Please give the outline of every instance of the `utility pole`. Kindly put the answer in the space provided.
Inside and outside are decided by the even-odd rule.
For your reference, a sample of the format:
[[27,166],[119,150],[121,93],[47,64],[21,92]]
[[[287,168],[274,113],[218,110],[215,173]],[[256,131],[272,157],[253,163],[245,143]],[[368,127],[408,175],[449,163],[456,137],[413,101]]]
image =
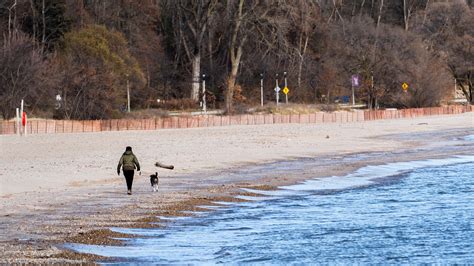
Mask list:
[[279,104],[279,95],[280,87],[278,85],[279,81],[278,83],[278,72],[276,75],[276,84],[275,88],[276,96],[276,103],[278,107]]
[[[374,92],[374,79],[373,72],[371,76],[371,101],[373,100],[372,98],[376,97],[373,95],[372,94],[376,94]],[[371,105],[370,109],[372,109],[372,102],[369,104]],[[375,102],[373,107],[374,107],[375,110]]]
[[[351,84],[352,94],[352,105],[354,108],[355,104],[355,94],[354,89],[355,83],[359,83],[358,82],[358,77],[353,75]],[[357,78],[357,82],[356,81]]]
[[352,105],[354,108],[355,104],[355,99],[354,86],[352,86]]
[[260,74],[261,78],[260,83],[261,87],[260,85],[261,89],[261,106],[263,107],[264,102],[263,97],[263,73]]
[[127,110],[129,114],[130,112],[130,90],[129,83],[128,74],[127,77]]

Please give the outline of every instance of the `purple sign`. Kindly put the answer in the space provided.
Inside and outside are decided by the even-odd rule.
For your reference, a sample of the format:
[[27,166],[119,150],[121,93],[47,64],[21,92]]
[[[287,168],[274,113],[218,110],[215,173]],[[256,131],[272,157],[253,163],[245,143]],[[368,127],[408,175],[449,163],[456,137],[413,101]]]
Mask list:
[[351,79],[352,83],[352,86],[355,87],[359,87],[360,85],[360,80],[358,75],[356,73],[354,76],[353,74]]

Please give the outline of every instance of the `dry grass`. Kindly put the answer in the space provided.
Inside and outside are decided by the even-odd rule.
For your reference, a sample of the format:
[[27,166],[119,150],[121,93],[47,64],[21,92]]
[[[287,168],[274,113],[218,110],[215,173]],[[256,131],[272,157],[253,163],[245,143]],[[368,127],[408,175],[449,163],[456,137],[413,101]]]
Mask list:
[[132,111],[129,113],[125,113],[124,117],[122,118],[137,119],[146,119],[158,117],[167,117],[168,115],[168,111],[160,109],[143,109],[141,110]]
[[281,104],[277,106],[274,104],[270,104],[265,106],[256,108],[256,109],[250,111],[250,113],[257,113],[280,114],[284,114],[282,115],[291,114],[307,114],[322,111],[333,111],[337,110],[337,107],[328,108],[327,106],[321,105],[294,104]]

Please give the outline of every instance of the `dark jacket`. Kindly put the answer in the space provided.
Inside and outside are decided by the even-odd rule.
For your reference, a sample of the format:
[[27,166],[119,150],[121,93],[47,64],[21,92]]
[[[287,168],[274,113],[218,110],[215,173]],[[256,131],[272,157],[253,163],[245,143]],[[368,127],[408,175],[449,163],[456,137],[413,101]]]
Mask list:
[[136,167],[137,171],[140,171],[140,165],[137,158],[136,157],[133,153],[132,151],[125,151],[121,157],[118,164],[117,169],[117,171],[120,171],[120,167],[123,165],[122,169],[125,170],[134,170]]

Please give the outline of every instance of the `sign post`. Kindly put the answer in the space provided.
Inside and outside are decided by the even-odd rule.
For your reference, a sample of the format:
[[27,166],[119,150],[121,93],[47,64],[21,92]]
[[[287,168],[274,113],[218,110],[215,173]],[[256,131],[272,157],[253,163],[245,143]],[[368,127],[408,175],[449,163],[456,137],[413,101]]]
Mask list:
[[55,109],[57,110],[61,108],[61,103],[62,99],[60,94],[57,94],[56,96],[56,100]]
[[402,90],[403,88],[404,92],[408,92],[407,91],[409,87],[409,85],[405,82],[402,83]]
[[261,105],[263,108],[263,102],[264,104],[263,97],[263,73],[260,74],[261,78],[260,83],[261,87],[260,85],[261,89]]
[[22,98],[21,103],[20,110],[20,114],[23,114],[24,108],[24,101]]
[[[282,90],[285,95],[286,95],[286,99],[288,99],[288,96],[287,96],[289,92],[289,91],[288,87],[284,87],[284,89]],[[288,101],[285,102],[288,104]]]
[[[21,102],[20,109],[20,113],[21,119],[23,119],[24,107],[24,99],[22,99]],[[22,131],[21,129],[23,128],[20,128],[20,135],[24,133]],[[21,123],[22,127],[24,126],[23,123],[23,122]]]
[[21,123],[19,108],[16,108],[16,131],[17,135],[20,135],[21,133]]
[[278,107],[279,104],[279,95],[280,87],[278,85],[278,74],[276,74],[276,85],[274,89],[276,93],[276,103]]
[[352,106],[356,105],[355,104],[355,87],[359,87],[360,86],[360,82],[359,75],[355,74],[351,76],[352,92]]
[[22,124],[24,128],[24,134],[26,137],[27,133],[27,116],[26,112],[23,112],[22,115]]
[[203,112],[206,113],[207,111],[206,100],[206,96],[205,81],[205,74],[202,75],[203,87]]
[[284,94],[285,94],[286,104],[288,104],[288,92],[289,90],[287,86],[287,73],[285,70],[284,75],[285,86],[283,90]]

